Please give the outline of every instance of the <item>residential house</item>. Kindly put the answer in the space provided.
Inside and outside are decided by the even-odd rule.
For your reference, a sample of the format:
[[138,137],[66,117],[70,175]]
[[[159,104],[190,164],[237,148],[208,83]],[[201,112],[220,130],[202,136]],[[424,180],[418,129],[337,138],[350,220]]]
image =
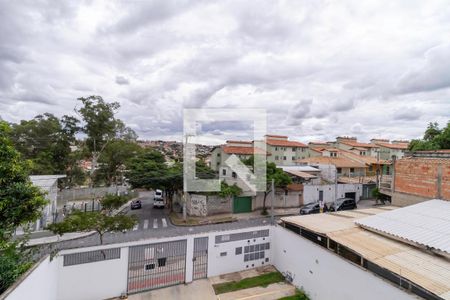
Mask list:
[[261,144],[265,143],[267,152],[272,154],[267,158],[269,162],[273,162],[278,166],[290,166],[295,165],[295,161],[298,159],[307,158],[308,156],[308,146],[300,142],[296,141],[289,141],[288,136],[276,135],[265,135],[264,140],[262,141],[254,141],[255,146],[263,148]]
[[[67,177],[64,175],[34,175],[30,177],[32,184],[40,188],[41,191],[45,193],[45,197],[48,202],[46,206],[42,209],[42,213],[40,218],[33,224],[28,225],[31,231],[37,231],[42,230],[48,225],[54,222],[56,217],[57,207],[58,183],[58,179]],[[21,234],[23,232],[22,228],[18,228],[16,232],[17,234]]]
[[408,149],[409,143],[408,141],[403,141],[395,140],[390,143],[389,144],[389,140],[382,140],[384,141],[376,140],[371,140],[371,142],[379,147],[379,155],[380,159],[390,160],[394,158],[395,156],[395,159],[400,159],[404,157],[405,153]]
[[334,142],[334,146],[339,149],[350,151],[351,151],[362,156],[370,156],[377,157],[377,152],[379,148],[379,146],[375,144],[358,142],[356,137],[351,137],[341,136],[336,138],[336,142]]

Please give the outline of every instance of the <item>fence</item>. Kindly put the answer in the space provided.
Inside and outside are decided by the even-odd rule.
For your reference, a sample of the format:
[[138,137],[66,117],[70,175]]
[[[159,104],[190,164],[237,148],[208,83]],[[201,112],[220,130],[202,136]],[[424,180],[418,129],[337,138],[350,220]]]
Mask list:
[[126,194],[130,189],[126,186],[111,186],[109,187],[85,188],[66,189],[58,192],[58,206],[62,206],[68,202],[73,201],[90,200],[99,198],[104,196],[107,194]]

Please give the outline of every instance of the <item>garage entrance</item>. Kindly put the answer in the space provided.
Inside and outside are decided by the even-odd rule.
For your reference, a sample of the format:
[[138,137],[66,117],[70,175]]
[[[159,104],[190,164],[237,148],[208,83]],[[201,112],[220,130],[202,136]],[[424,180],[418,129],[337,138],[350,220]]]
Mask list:
[[186,254],[186,240],[175,241],[135,246],[129,248],[128,281],[128,293],[132,293],[179,284],[185,282]]
[[252,210],[252,197],[234,197],[233,204],[233,213],[240,213],[251,212]]
[[350,198],[356,200],[356,192],[349,192],[345,193],[345,198]]

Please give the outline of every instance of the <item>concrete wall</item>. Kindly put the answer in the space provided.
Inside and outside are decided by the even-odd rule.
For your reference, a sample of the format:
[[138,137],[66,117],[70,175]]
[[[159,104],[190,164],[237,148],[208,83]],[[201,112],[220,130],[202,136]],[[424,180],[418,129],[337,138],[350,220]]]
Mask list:
[[311,299],[315,300],[328,299],[342,300],[361,299],[369,300],[388,299],[404,300],[409,299],[418,299],[414,296],[409,294],[367,271],[339,257],[333,253],[294,233],[279,226],[273,228],[272,241],[273,248],[272,253],[274,259],[273,263],[280,272],[290,272],[293,279],[293,284],[299,288],[304,289]]
[[[450,159],[410,158],[397,160],[395,164],[395,178],[393,204],[401,206],[414,204],[421,200],[437,198],[439,199],[450,200]],[[409,200],[407,195],[410,195]]]
[[188,215],[193,216],[206,216],[208,215],[207,210],[207,197],[206,195],[194,194],[189,194],[188,199],[186,203],[186,211]]
[[[291,208],[300,206],[300,199],[302,192],[300,191],[289,191],[287,196],[284,192],[276,191],[275,197],[274,208]],[[258,192],[257,195],[252,198],[252,210],[263,209],[264,193],[262,192]],[[270,193],[266,196],[266,208],[270,209],[271,205],[272,197]]]
[[220,214],[221,213],[232,213],[232,205],[233,199],[231,198],[222,198],[218,196],[208,196],[207,199],[207,209],[208,215]]
[[61,207],[69,201],[86,200],[105,196],[107,194],[114,194],[118,191],[122,193],[128,191],[128,187],[124,186],[119,186],[117,187],[108,187],[86,188],[81,188],[67,189],[63,190],[58,193],[58,206]]
[[[271,242],[271,237],[257,238],[254,239],[237,241],[221,243],[215,244],[215,237],[217,233],[210,235],[209,236],[208,265],[208,277],[254,268],[266,264],[271,264],[272,257],[271,254],[271,249],[265,250],[266,254],[270,261],[265,263],[265,259],[254,260],[246,262],[244,262],[244,247],[264,243]],[[262,229],[270,229],[270,226],[263,227],[249,228],[240,230],[241,232],[261,230]],[[242,254],[236,255],[235,252],[237,247],[242,247]],[[222,256],[219,254],[226,252],[226,256]]]
[[57,265],[54,261],[50,261],[50,257],[48,256],[30,270],[23,275],[22,278],[6,291],[0,298],[1,300],[5,299],[10,300],[24,300],[28,299],[39,300],[59,300],[57,293],[57,286],[59,282]]
[[[319,200],[319,191],[323,191],[323,198],[326,203],[333,202],[335,197],[335,187],[334,183],[329,185],[304,185],[303,198],[304,204],[315,202]],[[356,201],[358,202],[362,195],[362,184],[338,184],[337,198],[341,198],[345,197],[345,192],[356,192]]]
[[[56,261],[58,268],[58,277],[57,300],[79,300],[102,299],[119,296],[127,291],[128,257],[128,247],[122,247],[121,252],[120,259],[115,259],[97,262],[88,263],[69,266],[63,266],[63,256],[57,257]],[[76,249],[63,252],[66,254],[80,252],[80,249]]]

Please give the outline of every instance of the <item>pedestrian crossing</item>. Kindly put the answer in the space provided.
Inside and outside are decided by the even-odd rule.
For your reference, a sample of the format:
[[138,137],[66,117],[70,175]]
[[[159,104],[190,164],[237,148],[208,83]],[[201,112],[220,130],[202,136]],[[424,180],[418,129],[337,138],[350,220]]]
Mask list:
[[168,226],[167,219],[165,218],[160,218],[162,219],[156,218],[152,221],[151,223],[149,219],[142,220],[144,221],[135,225],[132,230],[134,231],[141,230],[145,230],[163,228],[167,228]]

